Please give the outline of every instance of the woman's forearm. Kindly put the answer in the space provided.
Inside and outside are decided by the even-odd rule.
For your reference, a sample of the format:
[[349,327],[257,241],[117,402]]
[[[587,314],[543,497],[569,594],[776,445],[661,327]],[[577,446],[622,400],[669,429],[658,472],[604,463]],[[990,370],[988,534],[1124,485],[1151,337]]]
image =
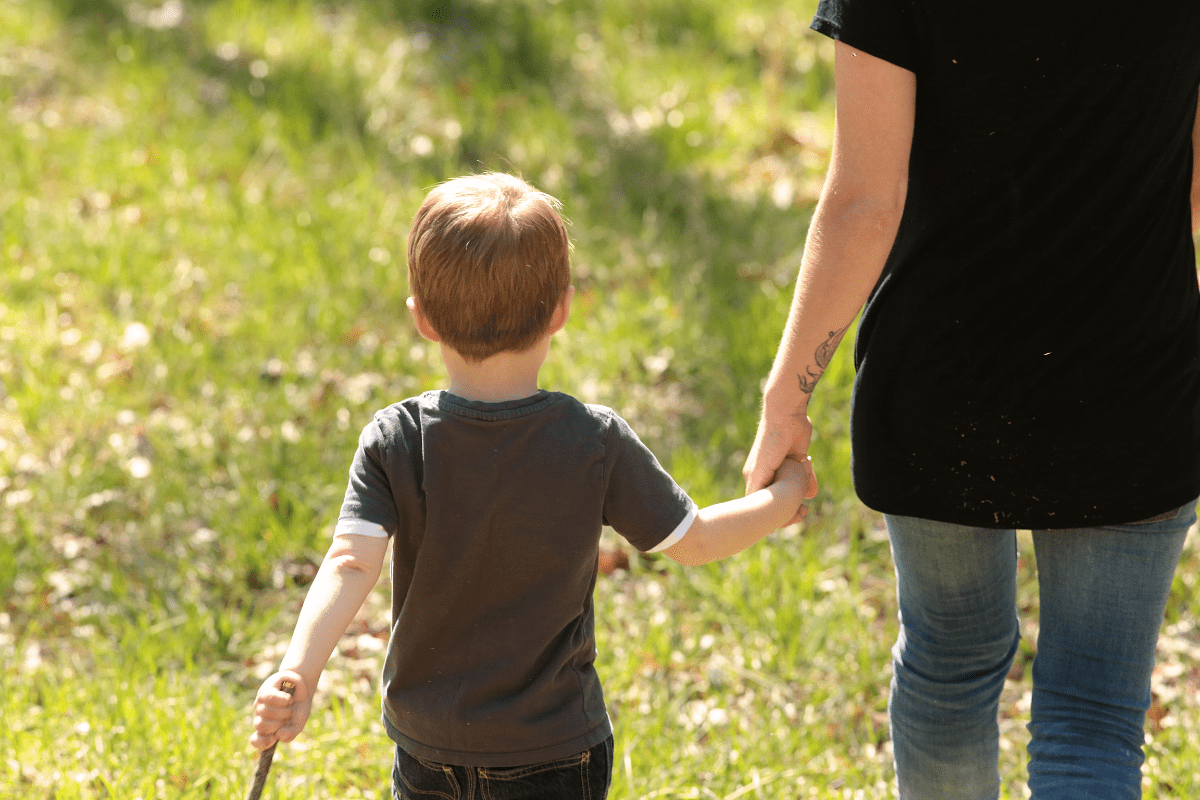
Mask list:
[[779,349],[765,388],[764,403],[765,408],[800,413],[806,408],[809,397],[828,366],[836,349],[877,281],[896,235],[903,207],[902,202],[870,197],[844,202],[831,191],[824,196],[815,213],[806,245],[805,256]]
[[829,170],[807,238],[804,257],[790,313],[768,384],[763,407],[802,411],[838,345],[874,286],[895,240],[907,194],[908,166],[915,113],[916,82],[914,74],[839,42],[835,46],[837,97],[834,142]]
[[1200,94],[1198,94],[1197,111],[1194,123],[1192,142],[1193,146],[1191,203],[1193,236],[1200,234]]

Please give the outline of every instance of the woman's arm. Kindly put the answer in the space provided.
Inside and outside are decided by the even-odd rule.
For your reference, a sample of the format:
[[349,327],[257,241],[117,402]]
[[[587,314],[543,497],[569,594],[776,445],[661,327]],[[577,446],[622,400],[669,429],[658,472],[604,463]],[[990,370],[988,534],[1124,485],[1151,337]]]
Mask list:
[[1198,94],[1197,112],[1194,124],[1192,140],[1193,152],[1193,167],[1191,199],[1193,236],[1200,234],[1200,94]]
[[[810,227],[791,309],[765,390],[763,409],[756,438],[743,471],[749,494],[765,486],[786,456],[806,457],[812,431],[806,412],[809,397],[878,278],[895,239],[907,194],[908,166],[915,112],[916,81],[915,74],[838,42],[834,53],[837,95],[834,140],[829,171]],[[807,496],[814,496],[818,486],[810,471]]]

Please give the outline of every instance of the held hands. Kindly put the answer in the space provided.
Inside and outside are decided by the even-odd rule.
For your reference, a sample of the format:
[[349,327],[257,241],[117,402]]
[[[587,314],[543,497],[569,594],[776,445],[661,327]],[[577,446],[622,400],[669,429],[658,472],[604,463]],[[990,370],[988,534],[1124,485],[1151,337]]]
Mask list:
[[[249,742],[259,751],[265,750],[277,742],[289,742],[296,738],[305,725],[311,711],[312,697],[311,691],[301,676],[289,670],[283,670],[269,677],[258,690],[253,709],[254,713],[253,722],[254,731]],[[291,680],[296,686],[294,695],[289,696],[280,686],[284,680]]]
[[809,477],[811,470],[811,464],[806,456],[802,461],[788,455],[773,476],[773,480],[768,488],[776,492],[786,493],[788,497],[793,498],[795,514],[785,525],[791,525],[799,522],[806,516],[808,509],[803,503],[808,493]]
[[[769,485],[773,479],[779,480],[786,459],[794,460],[804,473],[803,499],[810,499],[816,496],[819,489],[818,482],[807,454],[812,434],[811,420],[801,411],[794,413],[777,413],[764,408],[754,443],[743,469],[743,475],[746,482],[746,493],[750,494]],[[799,522],[808,511],[803,504],[789,524]]]

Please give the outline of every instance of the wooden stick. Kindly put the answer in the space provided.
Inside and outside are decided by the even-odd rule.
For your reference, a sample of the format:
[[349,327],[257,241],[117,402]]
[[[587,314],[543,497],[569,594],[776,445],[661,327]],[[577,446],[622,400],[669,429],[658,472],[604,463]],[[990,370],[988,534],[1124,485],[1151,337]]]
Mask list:
[[[259,800],[271,767],[277,744],[276,743],[260,753],[253,779],[252,784],[245,800]],[[280,688],[289,695],[294,694],[296,687],[295,683],[289,680],[283,680]]]

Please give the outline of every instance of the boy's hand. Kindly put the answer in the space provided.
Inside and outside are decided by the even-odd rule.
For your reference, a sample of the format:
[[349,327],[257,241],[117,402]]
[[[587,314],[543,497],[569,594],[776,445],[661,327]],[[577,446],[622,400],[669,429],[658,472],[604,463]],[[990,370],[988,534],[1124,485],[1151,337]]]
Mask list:
[[[262,751],[279,742],[289,742],[296,738],[305,725],[311,711],[312,695],[303,678],[298,674],[289,670],[284,670],[269,677],[259,689],[255,700],[253,721],[254,731],[249,742],[257,749]],[[290,680],[295,686],[294,694],[289,696],[281,687],[283,680]]]
[[808,509],[803,503],[807,493],[811,468],[808,457],[800,460],[792,456],[787,456],[774,475],[771,486],[783,491],[794,493],[798,507],[795,516],[785,524],[789,525],[798,523],[807,515]]

